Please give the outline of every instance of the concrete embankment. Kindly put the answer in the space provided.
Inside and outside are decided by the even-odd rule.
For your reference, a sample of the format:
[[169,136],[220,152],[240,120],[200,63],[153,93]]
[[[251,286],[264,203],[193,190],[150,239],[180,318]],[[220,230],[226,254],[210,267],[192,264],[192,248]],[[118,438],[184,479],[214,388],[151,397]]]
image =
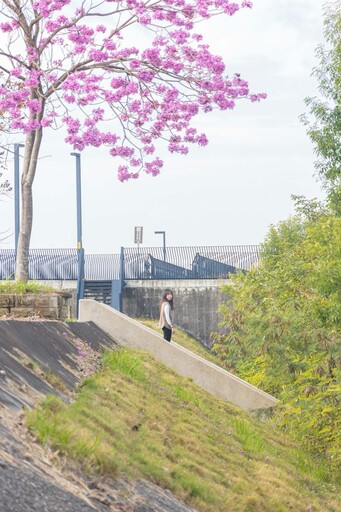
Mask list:
[[0,402],[11,407],[31,406],[36,400],[36,395],[44,395],[52,393],[64,396],[63,392],[47,381],[46,374],[52,374],[58,378],[68,390],[73,390],[81,377],[79,350],[78,343],[81,342],[96,352],[111,347],[115,344],[114,340],[93,323],[66,323],[55,321],[40,321],[0,320]]

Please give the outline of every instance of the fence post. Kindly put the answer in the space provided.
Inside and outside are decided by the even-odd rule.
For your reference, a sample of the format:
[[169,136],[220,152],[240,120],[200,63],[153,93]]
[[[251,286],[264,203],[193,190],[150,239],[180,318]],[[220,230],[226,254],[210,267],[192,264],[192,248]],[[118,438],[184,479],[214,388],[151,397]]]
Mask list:
[[121,247],[120,256],[119,275],[119,279],[112,280],[111,297],[111,306],[118,311],[122,312],[122,292],[124,284],[124,249],[125,248]]
[[124,249],[125,248],[121,247],[120,254],[120,263],[119,278],[122,284],[123,285],[125,278],[125,268],[124,253]]

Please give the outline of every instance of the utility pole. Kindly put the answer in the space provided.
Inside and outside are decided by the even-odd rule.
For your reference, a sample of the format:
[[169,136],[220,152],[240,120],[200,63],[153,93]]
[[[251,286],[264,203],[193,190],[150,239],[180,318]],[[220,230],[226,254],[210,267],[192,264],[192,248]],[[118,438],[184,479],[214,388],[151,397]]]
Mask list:
[[84,293],[84,250],[82,246],[82,217],[81,194],[81,171],[80,154],[74,152],[70,155],[76,157],[76,190],[77,212],[77,246],[78,266],[77,289],[77,317],[78,319],[79,307],[79,300],[84,298]]

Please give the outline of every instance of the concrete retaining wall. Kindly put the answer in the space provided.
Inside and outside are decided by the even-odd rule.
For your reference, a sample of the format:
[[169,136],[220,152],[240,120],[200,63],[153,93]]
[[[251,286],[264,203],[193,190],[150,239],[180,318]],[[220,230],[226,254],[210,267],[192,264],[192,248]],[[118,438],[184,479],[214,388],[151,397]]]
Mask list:
[[71,295],[65,292],[42,292],[38,293],[12,294],[0,294],[0,316],[4,316],[27,317],[37,315],[47,319],[63,320],[70,316],[71,310]]
[[247,411],[263,409],[275,406],[277,402],[275,398],[206,360],[173,342],[169,343],[163,340],[162,336],[143,325],[110,307],[92,300],[80,300],[79,321],[92,321],[105,332],[111,336],[118,344],[132,348],[141,349],[149,352],[157,359],[182,375],[192,378],[194,382],[213,395],[228,401]]
[[[170,288],[174,291],[175,313],[175,324],[180,328],[201,342],[206,348],[211,348],[212,344],[210,337],[211,332],[220,330],[218,326],[222,319],[222,315],[217,311],[221,303],[227,299],[226,295],[221,293],[221,286],[230,282],[226,279],[213,279],[209,280],[142,280],[126,281],[122,291],[122,312],[133,318],[145,317],[157,320],[159,316],[159,304],[162,293],[165,288]],[[64,281],[42,281],[42,283],[71,294],[69,317],[76,317],[76,281]]]
[[222,315],[217,311],[221,303],[227,299],[226,295],[221,293],[221,286],[230,280],[211,279],[213,280],[171,280],[163,281],[159,280],[127,281],[124,287],[122,295],[122,312],[131,317],[145,317],[158,320],[159,314],[159,304],[162,293],[165,288],[171,288],[174,294],[175,314],[175,325],[191,335],[208,348],[211,348],[212,344],[210,337],[211,332],[219,330],[218,326],[222,319]]

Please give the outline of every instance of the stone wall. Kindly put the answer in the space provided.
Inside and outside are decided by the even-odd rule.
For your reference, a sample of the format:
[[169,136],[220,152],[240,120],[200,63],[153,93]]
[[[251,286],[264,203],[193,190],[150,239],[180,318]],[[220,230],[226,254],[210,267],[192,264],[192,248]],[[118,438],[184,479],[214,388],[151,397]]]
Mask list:
[[[52,287],[54,289],[63,296],[67,297],[67,312],[66,316],[60,319],[71,318],[75,319],[77,316],[77,281],[71,280],[40,280],[39,283],[44,286]],[[62,311],[65,312],[65,310]]]
[[71,316],[71,301],[72,295],[64,292],[41,293],[9,294],[0,294],[0,317],[7,317],[11,316],[20,317],[29,317],[37,315],[46,319],[63,320]]

